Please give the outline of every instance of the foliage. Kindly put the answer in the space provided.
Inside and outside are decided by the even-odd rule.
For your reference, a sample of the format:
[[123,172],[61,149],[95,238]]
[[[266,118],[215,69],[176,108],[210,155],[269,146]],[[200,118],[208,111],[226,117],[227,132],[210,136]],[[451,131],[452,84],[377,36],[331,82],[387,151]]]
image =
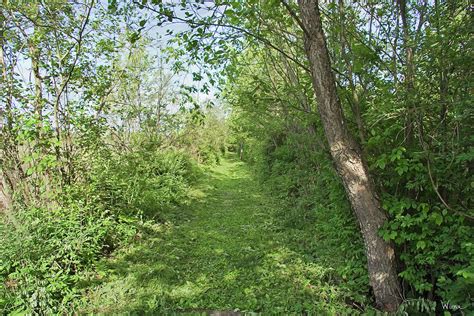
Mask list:
[[189,152],[196,161],[203,164],[212,165],[220,162],[221,158],[226,152],[228,133],[224,115],[225,115],[220,108],[206,110],[192,109],[190,113],[184,116],[185,128],[178,133],[180,146],[187,152]]
[[94,277],[94,265],[98,260],[129,240],[139,232],[146,221],[161,222],[166,220],[166,213],[171,207],[184,204],[187,198],[189,184],[195,176],[196,168],[186,155],[175,151],[162,151],[141,150],[125,154],[111,153],[107,156],[103,154],[88,162],[92,165],[84,181],[64,189],[63,193],[55,199],[61,204],[50,208],[25,208],[18,212],[16,226],[10,223],[2,226],[2,268],[1,272],[2,282],[8,286],[2,294],[6,298],[2,303],[5,311],[23,310],[29,313],[67,313],[79,303],[82,289],[89,279]]
[[[470,188],[466,188],[464,184],[451,178],[453,174],[462,174],[466,171],[464,163],[457,160],[451,164],[449,172],[441,171],[442,166],[448,163],[445,159],[438,159],[430,163],[429,171],[425,166],[426,160],[432,158],[423,153],[409,155],[403,147],[392,150],[391,155],[382,155],[376,163],[386,188],[394,188],[398,186],[399,194],[384,193],[384,207],[392,214],[392,219],[382,233],[385,238],[393,241],[404,249],[400,257],[404,264],[404,268],[400,275],[407,282],[418,292],[433,292],[442,297],[444,301],[450,301],[454,304],[467,305],[469,299],[464,295],[472,288],[473,280],[472,275],[467,271],[472,270],[473,255],[471,242],[474,236],[468,218],[463,215],[465,211],[461,204],[454,209],[442,203],[435,192],[441,189],[432,183],[433,173],[437,173],[437,178],[441,175],[445,183],[452,187],[443,189],[452,191],[450,200],[456,199],[455,194],[462,196],[470,196]],[[465,203],[470,203],[468,199],[462,198]],[[412,196],[416,192],[417,197]],[[405,190],[405,195],[401,194]]]
[[119,212],[125,215],[139,218],[158,219],[161,212],[186,200],[189,182],[194,176],[196,168],[186,155],[175,151],[164,151],[157,149],[154,151],[140,150],[118,155],[114,154],[110,157],[100,157],[95,165],[88,178],[85,185],[86,192],[78,192],[87,196],[90,204],[101,206],[114,212]]
[[348,307],[345,303],[351,293],[338,278],[333,268],[323,261],[315,261],[301,246],[298,230],[290,230],[279,218],[278,212],[283,211],[287,208],[267,194],[257,179],[252,175],[253,171],[233,155],[229,155],[198,180],[192,203],[183,208],[173,210],[175,220],[168,226],[151,229],[129,247],[119,250],[114,258],[103,263],[99,268],[106,276],[103,282],[89,293],[90,302],[80,312],[106,314],[126,313],[151,314],[188,313],[199,314],[217,311],[236,311],[242,313],[277,313],[357,314],[357,310]]
[[335,269],[335,275],[351,292],[352,300],[361,304],[366,304],[366,296],[369,290],[362,242],[349,205],[345,199],[343,188],[336,176],[327,153],[315,151],[301,151],[296,148],[309,148],[312,140],[305,135],[291,134],[283,136],[281,144],[275,149],[272,144],[267,144],[264,169],[262,175],[265,185],[274,195],[278,195],[286,207],[280,215],[282,220],[286,225],[287,229],[297,231],[299,236],[299,244],[304,245],[301,250],[317,261],[321,261]]
[[[0,305],[5,313],[66,314],[86,306],[103,311],[90,302],[118,293],[107,286],[124,285],[119,297],[130,298],[136,290],[142,300],[120,308],[132,312],[165,312],[195,310],[201,308],[238,308],[248,312],[337,313],[371,312],[372,295],[367,275],[361,237],[342,185],[332,163],[321,122],[303,42],[304,35],[296,1],[83,1],[28,1],[3,1],[0,10],[0,253]],[[455,312],[454,307],[471,312],[474,281],[473,180],[472,91],[472,18],[469,1],[383,1],[349,3],[345,1],[319,2],[338,93],[349,132],[356,139],[389,219],[379,234],[396,246],[404,298],[399,314]],[[112,279],[93,289],[108,273],[105,267],[118,254],[123,265],[133,262],[132,278],[115,271]],[[240,164],[223,159],[228,151],[236,152],[240,160],[249,164],[261,183],[253,182]],[[206,188],[199,198],[189,199],[196,185]],[[155,275],[143,290],[138,289],[150,274]],[[274,204],[259,198],[271,194]],[[105,304],[114,312],[113,298]],[[233,263],[226,251],[238,257]]]
[[115,247],[108,240],[124,239],[121,234],[130,235],[134,233],[133,229],[115,221],[109,213],[79,204],[72,204],[67,207],[59,207],[53,210],[41,209],[23,209],[17,220],[20,227],[16,228],[11,225],[3,225],[1,245],[2,245],[1,280],[6,286],[2,291],[2,305],[4,313],[15,312],[56,314],[68,312],[73,306],[80,296],[80,282],[88,279],[88,273],[92,272],[93,263],[109,248]]
[[[243,160],[251,164],[267,193],[277,198],[283,206],[276,214],[280,224],[290,235],[295,247],[313,261],[333,268],[332,276],[347,292],[347,300],[358,306],[365,306],[368,302],[367,297],[369,290],[367,273],[365,267],[366,263],[361,239],[342,186],[333,168],[329,155],[322,142],[314,139],[320,137],[322,131],[314,128],[315,117],[311,115],[303,115],[304,106],[311,101],[306,95],[288,94],[289,84],[283,80],[285,74],[265,73],[269,68],[261,69],[258,52],[253,58],[255,65],[235,68],[235,77],[225,92],[226,99],[234,108],[230,120],[231,137],[229,140],[237,153],[240,146],[244,147]],[[277,90],[265,85],[266,80],[273,80],[274,84],[279,84]],[[271,98],[278,101],[269,105],[267,100]],[[285,108],[285,101],[293,105]],[[286,115],[279,114],[286,111]]]
[[[384,238],[395,243],[401,263],[399,270],[407,299],[420,298],[435,302],[439,311],[443,301],[471,309],[472,275],[472,157],[470,113],[471,98],[465,85],[473,79],[468,75],[473,63],[464,58],[469,41],[465,26],[469,19],[464,1],[448,4],[406,2],[405,9],[389,3],[347,5],[344,1],[322,4],[323,17],[340,97],[350,129],[359,141],[390,219],[381,233]],[[323,136],[313,115],[317,107],[307,89],[309,76],[302,71],[297,59],[305,54],[297,50],[303,43],[293,25],[275,19],[267,20],[246,15],[250,21],[245,25],[248,32],[264,30],[265,38],[259,46],[252,37],[247,48],[228,68],[227,99],[237,114],[232,124],[240,138],[234,140],[236,145],[243,140],[255,148],[247,160],[256,161],[268,187],[277,195],[290,203],[295,214],[292,225],[300,225],[295,218],[306,224],[318,215],[318,201],[328,202],[320,204],[327,213],[334,204],[339,212],[347,207],[340,187],[329,184],[335,175],[320,167],[324,160],[330,169],[326,147],[318,142]],[[325,218],[325,223],[315,223],[323,230],[337,232],[338,228],[330,224],[338,216],[332,212],[335,218]],[[264,50],[276,42],[279,50]],[[415,57],[407,57],[408,47]],[[447,33],[456,35],[448,41]],[[348,279],[357,280],[356,273]],[[402,17],[402,8],[408,16]]]

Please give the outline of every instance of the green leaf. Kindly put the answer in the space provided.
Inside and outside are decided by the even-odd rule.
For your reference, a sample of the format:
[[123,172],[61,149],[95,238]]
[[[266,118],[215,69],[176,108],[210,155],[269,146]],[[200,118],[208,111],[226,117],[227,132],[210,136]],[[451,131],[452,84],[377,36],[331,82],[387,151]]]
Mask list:
[[430,219],[439,226],[440,225],[443,223],[443,216],[440,214],[436,212],[437,213],[433,213],[430,215]]
[[421,240],[416,243],[416,248],[419,249],[424,249],[426,246],[426,242]]

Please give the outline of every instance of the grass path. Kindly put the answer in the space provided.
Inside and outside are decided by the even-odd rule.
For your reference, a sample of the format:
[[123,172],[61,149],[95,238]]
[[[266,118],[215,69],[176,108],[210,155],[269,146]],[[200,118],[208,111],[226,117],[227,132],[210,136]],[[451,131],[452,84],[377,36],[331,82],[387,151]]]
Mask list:
[[289,233],[279,226],[274,214],[279,208],[278,204],[263,193],[262,189],[245,165],[236,160],[226,159],[218,166],[209,171],[200,181],[194,194],[194,200],[189,206],[178,209],[167,215],[173,224],[161,225],[158,229],[152,230],[131,246],[118,252],[115,257],[105,261],[100,269],[106,277],[89,295],[90,304],[87,310],[108,313],[144,313],[159,314],[176,312],[197,313],[208,313],[212,311],[229,311],[275,313],[294,313],[309,312],[315,314],[345,313],[346,307],[343,301],[344,291],[335,286],[330,269],[312,261],[293,247]]

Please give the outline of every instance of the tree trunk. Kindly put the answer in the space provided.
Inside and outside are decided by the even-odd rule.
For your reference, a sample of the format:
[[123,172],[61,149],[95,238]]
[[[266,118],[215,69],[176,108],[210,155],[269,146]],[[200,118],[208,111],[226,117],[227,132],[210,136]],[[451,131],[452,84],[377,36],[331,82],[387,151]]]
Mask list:
[[342,111],[342,107],[336,91],[335,77],[332,71],[317,0],[298,0],[301,20],[304,31],[305,50],[310,63],[311,74],[320,116],[330,148],[331,155],[344,185],[349,200],[359,222],[364,241],[368,264],[368,271],[376,302],[377,307],[385,311],[396,311],[401,302],[401,289],[397,278],[395,254],[393,246],[378,235],[378,231],[388,218],[382,208],[361,153],[360,147],[348,131]]
[[[4,100],[4,104],[0,104],[0,142],[3,142],[0,148],[0,213],[4,213],[9,221],[17,228],[19,227],[12,208],[13,204],[12,198],[15,190],[17,189],[17,184],[20,174],[21,164],[18,158],[18,147],[16,143],[14,131],[12,86],[13,82],[11,72],[9,72],[4,51],[5,39],[5,32],[7,28],[7,20],[1,8],[0,11],[0,74],[1,72],[0,89],[2,92],[2,100]],[[2,2],[5,6],[5,1]]]

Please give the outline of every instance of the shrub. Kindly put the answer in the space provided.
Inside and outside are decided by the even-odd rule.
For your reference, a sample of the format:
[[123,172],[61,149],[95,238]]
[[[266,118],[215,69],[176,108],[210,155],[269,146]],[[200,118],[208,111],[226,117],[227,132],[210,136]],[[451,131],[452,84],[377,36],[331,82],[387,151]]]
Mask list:
[[53,198],[48,207],[24,207],[16,211],[16,225],[3,221],[0,227],[0,251],[2,255],[0,263],[0,281],[5,285],[0,291],[0,305],[6,313],[14,311],[39,314],[68,313],[75,308],[84,286],[95,277],[94,263],[134,236],[145,220],[164,221],[167,208],[186,203],[188,188],[196,173],[196,167],[186,154],[174,151],[138,150],[128,153],[114,153],[106,151],[98,153],[93,160],[88,162],[88,172],[79,182],[64,188],[60,195]]
[[[470,308],[471,299],[466,293],[471,293],[474,283],[474,248],[472,242],[474,236],[468,212],[463,206],[472,204],[472,188],[465,183],[473,178],[468,172],[468,164],[473,158],[463,159],[467,154],[462,154],[455,158],[421,152],[409,152],[403,147],[399,147],[377,157],[373,162],[374,171],[378,172],[383,186],[387,191],[382,195],[384,208],[390,213],[391,219],[382,232],[383,237],[394,242],[398,247],[402,264],[400,276],[409,286],[408,297],[421,297],[437,300],[439,305],[443,302]],[[443,180],[436,190],[433,185],[434,178]],[[438,194],[443,195],[446,203],[452,206],[448,207],[439,199]],[[451,166],[449,170],[445,169],[446,164]]]
[[17,220],[20,226],[16,227],[6,224],[2,226],[2,239],[0,245],[3,256],[1,260],[0,271],[0,278],[5,287],[1,296],[4,297],[3,306],[5,311],[21,310],[30,313],[62,313],[70,310],[72,301],[77,298],[80,292],[79,282],[87,279],[87,273],[93,269],[93,263],[112,245],[108,245],[107,241],[121,239],[114,235],[121,230],[115,226],[122,224],[114,221],[110,213],[104,212],[78,203],[53,209],[35,208],[24,209],[19,212]]
[[274,141],[268,142],[262,149],[265,163],[260,166],[262,178],[268,188],[286,204],[280,216],[288,230],[292,231],[293,240],[295,245],[300,245],[301,251],[317,262],[335,269],[334,281],[339,286],[347,289],[351,300],[363,305],[367,301],[366,297],[369,292],[368,277],[366,269],[366,262],[362,240],[357,224],[345,195],[343,187],[333,167],[328,153],[323,150],[300,150],[300,148],[311,149],[311,144],[314,140],[303,134],[279,134],[274,139],[278,139],[277,146]]

